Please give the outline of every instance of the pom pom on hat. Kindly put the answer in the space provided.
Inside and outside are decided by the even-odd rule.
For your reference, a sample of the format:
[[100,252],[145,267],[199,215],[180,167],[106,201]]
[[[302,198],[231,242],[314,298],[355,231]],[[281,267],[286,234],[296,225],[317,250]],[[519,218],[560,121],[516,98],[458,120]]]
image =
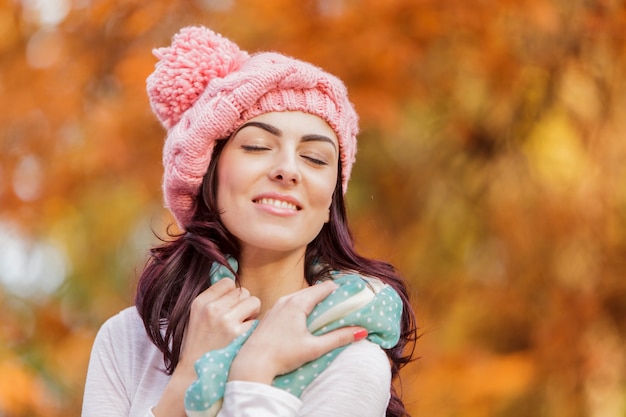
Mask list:
[[212,79],[221,78],[238,69],[245,60],[249,57],[247,53],[240,50],[236,44],[216,33],[204,27],[186,27],[174,36],[171,47],[157,48],[152,52],[160,60],[157,64],[154,72],[148,77],[147,84],[148,93],[153,110],[165,128],[170,128],[178,122],[185,111],[193,105]]
[[299,111],[315,115],[325,120],[336,133],[339,143],[342,189],[345,194],[356,152],[356,135],[358,131],[358,117],[347,96],[347,90],[338,78],[311,64],[277,53],[266,52],[250,55],[227,39],[205,27],[186,27],[174,36],[170,47],[155,49],[154,53],[159,59],[154,71],[147,79],[147,89],[152,109],[167,131],[163,154],[164,175],[163,180],[164,200],[181,229],[185,229],[193,217],[196,198],[209,165],[216,140],[225,140],[247,120],[268,112]]

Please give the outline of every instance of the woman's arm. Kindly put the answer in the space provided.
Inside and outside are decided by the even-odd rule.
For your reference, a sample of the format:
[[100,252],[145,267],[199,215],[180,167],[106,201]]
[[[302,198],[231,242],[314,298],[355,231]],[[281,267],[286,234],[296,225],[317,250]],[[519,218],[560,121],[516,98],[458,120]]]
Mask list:
[[367,340],[354,343],[344,350],[322,374],[309,385],[302,395],[301,399],[303,404],[297,416],[316,417],[331,416],[354,417],[380,417],[385,415],[390,396],[391,380],[391,370],[386,352],[374,343]]
[[99,416],[124,417],[132,416],[185,417],[184,398],[186,390],[196,377],[194,364],[199,357],[206,352],[226,345],[252,325],[250,318],[257,314],[260,300],[251,296],[247,290],[236,287],[232,280],[222,280],[209,288],[198,296],[192,306],[189,324],[184,337],[181,355],[177,368],[170,378],[165,374],[162,355],[150,341],[136,310],[132,308],[108,320],[101,328],[93,345],[85,389],[83,407],[83,417]]
[[[266,315],[238,353],[232,364],[220,417],[249,416],[296,416],[303,404],[298,398],[270,385],[276,376],[284,374],[335,349],[365,337],[368,333],[359,327],[344,327],[320,336],[313,336],[306,327],[306,318],[316,304],[330,294],[338,286],[330,280],[321,284],[307,288],[286,297],[282,297]],[[317,378],[323,381],[322,374],[326,378],[342,373],[347,369],[359,370],[361,366],[343,368],[342,363],[350,364],[341,358],[343,353],[336,360],[338,365],[328,369]],[[342,395],[334,397],[336,403],[359,399],[354,394],[363,394],[359,389],[342,390]],[[328,393],[312,390],[315,394],[302,397],[308,402],[325,401],[324,396]],[[354,384],[353,376],[357,381],[361,375],[348,372],[341,380],[345,387]],[[378,408],[385,409],[389,394],[389,385],[383,383],[381,404]],[[390,375],[389,364],[383,352],[381,356],[373,356],[376,362],[382,363],[386,373]],[[380,381],[379,375],[375,374],[373,379]],[[360,414],[360,416],[371,415],[378,417],[378,414]],[[345,351],[351,351],[350,347]]]
[[[125,387],[126,377],[123,372],[128,372],[128,367],[124,366],[124,353],[119,351],[124,345],[118,341],[118,347],[114,344],[115,339],[119,339],[120,327],[113,326],[113,321],[109,320],[99,330],[93,345],[88,370],[84,393],[82,412],[82,417],[111,416],[128,416],[130,411],[130,399]],[[118,332],[117,336],[113,333]]]
[[270,385],[276,376],[288,373],[308,362],[314,360],[336,348],[366,337],[368,331],[359,327],[344,327],[320,336],[313,336],[307,328],[306,318],[317,304],[338,287],[332,280],[303,289],[287,296],[281,297],[269,311],[242,347],[231,365],[229,381],[238,381],[258,382]]
[[232,381],[227,384],[223,405],[218,417],[324,417],[331,416],[354,417],[381,417],[385,415],[390,395],[391,373],[387,356],[379,346],[368,341],[361,341],[351,345],[340,354],[327,369],[316,378],[303,393],[300,399],[280,389],[264,384],[239,381]]
[[183,338],[181,353],[178,364],[158,403],[152,411],[155,417],[185,417],[184,400],[185,392],[197,377],[194,367],[195,363],[205,352],[222,348],[229,344],[234,338],[248,330],[252,325],[251,319],[255,317],[260,307],[260,302],[257,297],[252,297],[246,289],[236,287],[235,282],[229,279],[222,279],[211,286],[197,297],[191,307],[189,323]]

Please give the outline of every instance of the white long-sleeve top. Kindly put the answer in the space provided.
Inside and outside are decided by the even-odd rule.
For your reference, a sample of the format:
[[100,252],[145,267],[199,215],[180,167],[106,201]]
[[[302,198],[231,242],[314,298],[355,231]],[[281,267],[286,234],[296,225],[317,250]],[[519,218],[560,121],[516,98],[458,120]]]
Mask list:
[[[222,408],[217,417],[267,417],[272,416],[297,417],[325,417],[330,416],[379,417],[384,416],[390,395],[391,371],[386,354],[379,346],[366,340],[352,344],[339,355],[325,371],[311,383],[299,398],[280,389],[264,384],[240,381],[227,382]],[[164,371],[163,356],[147,336],[141,319],[135,307],[129,307],[105,322],[98,332],[92,350],[85,387],[82,417],[153,417],[151,409],[157,404],[170,378]]]

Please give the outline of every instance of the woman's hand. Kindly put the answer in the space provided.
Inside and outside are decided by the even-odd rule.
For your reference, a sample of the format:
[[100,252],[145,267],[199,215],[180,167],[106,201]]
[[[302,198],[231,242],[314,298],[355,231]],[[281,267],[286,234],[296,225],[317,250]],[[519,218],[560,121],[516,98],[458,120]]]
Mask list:
[[229,380],[239,380],[271,384],[275,377],[289,372],[310,361],[315,359],[336,348],[366,337],[368,331],[359,327],[348,327],[339,329],[320,336],[311,335],[306,326],[306,319],[317,303],[330,294],[338,286],[330,280],[320,284],[309,287],[287,296],[281,297],[268,312],[236,356],[230,369]]
[[221,279],[196,297],[191,306],[189,321],[183,338],[179,363],[193,364],[207,351],[223,348],[251,327],[254,319],[260,310],[260,300],[256,297],[251,296],[247,289],[236,286],[235,282],[230,279]]
[[256,297],[251,296],[248,290],[236,287],[235,282],[230,279],[221,279],[196,297],[191,306],[189,321],[183,337],[179,362],[157,406],[153,409],[153,413],[156,417],[167,416],[185,416],[184,403],[185,392],[189,386],[196,378],[194,367],[195,362],[206,352],[225,347],[238,336],[248,330],[253,325],[253,320],[260,310],[260,300]]

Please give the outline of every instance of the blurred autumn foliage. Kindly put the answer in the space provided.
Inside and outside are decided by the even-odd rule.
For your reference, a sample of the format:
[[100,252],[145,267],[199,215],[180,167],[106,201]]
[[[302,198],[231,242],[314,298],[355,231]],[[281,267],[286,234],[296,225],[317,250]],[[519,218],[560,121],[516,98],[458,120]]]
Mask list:
[[172,220],[160,204],[160,153],[164,135],[146,102],[145,79],[155,64],[151,49],[168,44],[172,35],[183,25],[204,24],[227,36],[247,50],[276,50],[310,61],[342,77],[362,118],[358,158],[348,196],[352,227],[363,253],[391,260],[411,282],[422,335],[416,347],[420,359],[404,370],[401,389],[414,416],[463,417],[622,417],[626,415],[626,9],[624,0],[262,0],[120,0],[0,0],[0,416],[79,416],[88,355],[97,327],[108,317],[132,302],[134,283],[149,248]]

